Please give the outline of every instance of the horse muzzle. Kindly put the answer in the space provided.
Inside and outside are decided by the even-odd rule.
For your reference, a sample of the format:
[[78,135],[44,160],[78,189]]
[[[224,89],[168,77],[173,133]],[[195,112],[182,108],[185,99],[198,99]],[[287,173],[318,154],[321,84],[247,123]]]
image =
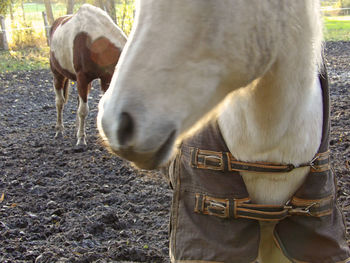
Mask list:
[[[165,163],[172,154],[177,135],[177,130],[172,123],[166,120],[159,122],[157,118],[152,118],[153,120],[147,120],[142,113],[131,113],[128,111],[123,110],[116,114],[119,110],[115,109],[112,111],[105,107],[100,105],[100,108],[97,121],[100,134],[107,148],[113,153],[127,160],[133,162],[138,168],[150,170],[155,169]],[[119,116],[116,118],[113,116]]]

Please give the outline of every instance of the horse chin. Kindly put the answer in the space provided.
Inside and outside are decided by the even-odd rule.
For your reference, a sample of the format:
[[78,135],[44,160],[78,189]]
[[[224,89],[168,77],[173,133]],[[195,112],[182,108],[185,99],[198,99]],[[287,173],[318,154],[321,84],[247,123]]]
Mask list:
[[113,149],[113,147],[110,147],[110,150],[117,155],[135,164],[138,168],[148,170],[153,170],[158,168],[162,166],[167,162],[171,155],[173,151],[174,146],[176,137],[176,131],[174,130],[163,144],[154,151],[146,152],[137,152],[134,148],[130,148],[122,149],[124,148],[117,149]]
[[162,160],[158,159],[155,158],[154,155],[150,154],[139,154],[133,153],[131,154],[123,152],[119,152],[119,154],[118,155],[130,161],[138,168],[146,170],[152,170],[156,169],[162,165]]

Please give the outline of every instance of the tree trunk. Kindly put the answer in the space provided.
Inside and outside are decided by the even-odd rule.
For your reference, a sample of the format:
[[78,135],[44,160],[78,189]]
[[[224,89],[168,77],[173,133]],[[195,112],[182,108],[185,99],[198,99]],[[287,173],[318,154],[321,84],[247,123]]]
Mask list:
[[100,8],[105,11],[106,11],[106,8],[103,0],[95,0],[94,3],[94,5]]
[[23,17],[24,23],[26,21],[24,8],[23,1],[24,0],[21,0],[21,7],[23,15]]
[[46,12],[50,25],[52,25],[54,21],[54,17],[53,15],[52,8],[50,0],[44,0]]
[[112,19],[116,24],[117,20],[116,22],[116,16],[115,1],[113,0],[107,0],[108,6],[108,13]]
[[14,20],[13,8],[12,6],[13,4],[13,0],[11,0],[10,3],[9,7],[10,11],[11,22],[12,21]]
[[0,16],[0,48],[4,49],[5,50],[9,50],[7,38],[7,37],[6,33],[7,34],[5,26],[5,18],[2,16]]
[[74,6],[75,2],[74,4],[74,0],[67,0],[67,14],[73,14]]
[[116,13],[115,4],[115,0],[95,0],[94,3],[94,5],[98,7],[107,12],[110,17],[111,17],[114,22],[116,22]]
[[50,25],[49,27],[47,16],[45,12],[43,10],[42,14],[44,22],[45,28],[45,32],[47,41],[47,45],[50,46]]
[[127,0],[124,0],[123,11],[122,19],[121,24],[121,29],[124,30],[125,18],[126,18],[127,10]]

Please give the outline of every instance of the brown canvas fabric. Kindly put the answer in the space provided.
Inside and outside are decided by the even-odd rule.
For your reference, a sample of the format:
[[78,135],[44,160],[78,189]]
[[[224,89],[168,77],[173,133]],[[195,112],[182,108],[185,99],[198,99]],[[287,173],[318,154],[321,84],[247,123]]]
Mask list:
[[[301,199],[320,199],[331,195],[333,198],[332,214],[322,217],[291,216],[278,223],[275,228],[275,237],[284,253],[289,259],[297,261],[328,263],[339,262],[350,262],[350,254],[348,245],[346,241],[346,235],[344,219],[335,199],[336,194],[335,191],[336,188],[335,177],[331,169],[319,172],[312,169],[303,185],[299,188],[294,197]],[[324,116],[322,141],[318,152],[328,151],[329,146],[329,129],[330,125],[328,77],[325,69],[320,76],[320,80],[323,94],[323,110]]]
[[[323,263],[350,262],[350,252],[346,242],[344,224],[342,214],[336,205],[334,177],[329,168],[328,149],[329,119],[329,96],[326,73],[319,77],[323,88],[324,108],[324,116],[323,135],[318,158],[311,169],[306,181],[295,194],[290,205],[294,208],[303,207],[302,211],[282,207],[281,213],[276,206],[267,206],[261,207],[250,203],[249,196],[242,178],[238,171],[230,170],[229,151],[222,137],[217,122],[210,123],[190,138],[186,139],[181,146],[175,160],[171,165],[169,171],[170,181],[174,190],[171,215],[170,230],[170,251],[172,262],[228,262],[243,263],[254,262],[257,258],[260,239],[260,233],[258,215],[263,214],[267,211],[274,215],[279,214],[277,218],[269,219],[268,213],[261,220],[279,220],[275,228],[275,240],[285,255],[293,262],[312,262]],[[245,213],[239,215],[239,209]],[[248,211],[253,211],[250,217]],[[307,209],[310,213],[304,213]]]
[[[182,152],[178,156],[174,165],[170,180],[174,190],[174,196],[172,205],[171,226],[170,249],[173,254],[173,262],[180,262],[183,260],[201,260],[204,262],[232,262],[233,257],[237,259],[235,262],[239,263],[254,262],[258,255],[259,233],[259,222],[254,220],[244,219],[227,220],[214,216],[208,216],[194,212],[195,206],[196,194],[200,193],[218,198],[236,198],[241,199],[248,198],[248,194],[241,176],[236,172],[228,174],[220,171],[209,170],[192,168],[190,163],[191,153],[186,141],[181,148]],[[200,147],[205,145],[207,149],[213,149],[223,151],[228,151],[222,139],[218,140],[217,126],[211,125],[190,139],[190,144]]]

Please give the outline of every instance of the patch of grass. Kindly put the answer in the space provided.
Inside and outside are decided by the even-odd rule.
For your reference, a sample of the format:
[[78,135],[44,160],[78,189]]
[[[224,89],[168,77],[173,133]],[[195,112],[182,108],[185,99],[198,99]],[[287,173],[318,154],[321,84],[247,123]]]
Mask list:
[[0,51],[0,72],[4,73],[7,72],[27,70],[44,69],[49,68],[49,47],[45,48],[29,48],[21,50],[15,51]]
[[337,16],[333,17],[324,17],[324,21],[325,29],[324,36],[326,41],[350,41],[350,16]]

